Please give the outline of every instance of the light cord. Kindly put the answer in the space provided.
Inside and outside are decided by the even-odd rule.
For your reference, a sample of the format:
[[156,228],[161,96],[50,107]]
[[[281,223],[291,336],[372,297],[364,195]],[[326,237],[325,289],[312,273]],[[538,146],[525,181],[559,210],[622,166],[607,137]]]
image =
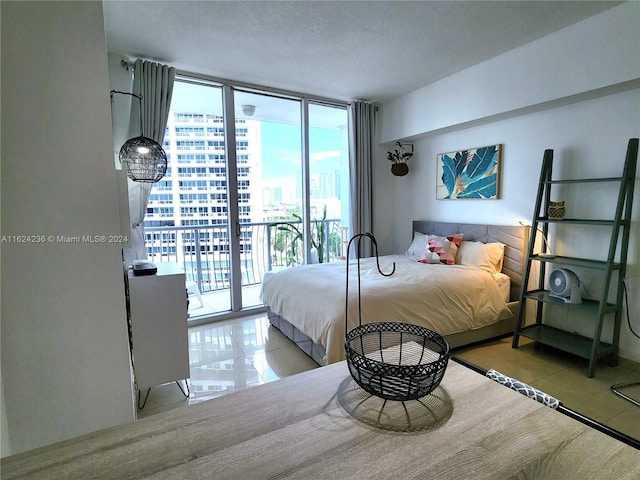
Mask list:
[[640,338],[640,334],[636,333],[633,328],[631,322],[631,320],[629,310],[629,296],[627,288],[627,284],[623,279],[623,283],[625,295],[625,299],[626,313],[628,325],[630,330],[632,334],[638,338]]

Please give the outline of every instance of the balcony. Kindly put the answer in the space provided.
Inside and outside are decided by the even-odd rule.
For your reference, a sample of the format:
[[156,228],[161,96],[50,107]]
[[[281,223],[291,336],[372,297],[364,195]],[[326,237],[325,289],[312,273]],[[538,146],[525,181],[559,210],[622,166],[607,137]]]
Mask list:
[[[187,282],[196,283],[205,306],[201,306],[198,297],[190,296],[190,318],[204,316],[231,310],[230,296],[231,262],[229,243],[229,231],[226,225],[208,226],[189,226],[145,227],[146,247],[149,260],[155,263],[174,262],[184,268]],[[274,223],[270,222],[252,223],[242,223],[240,227],[240,265],[243,307],[261,306],[260,287],[265,272],[303,264],[302,240],[299,234],[302,228],[300,221]],[[337,261],[342,257],[341,244],[346,233],[339,219],[312,220],[311,234],[314,239],[314,252],[322,263]]]

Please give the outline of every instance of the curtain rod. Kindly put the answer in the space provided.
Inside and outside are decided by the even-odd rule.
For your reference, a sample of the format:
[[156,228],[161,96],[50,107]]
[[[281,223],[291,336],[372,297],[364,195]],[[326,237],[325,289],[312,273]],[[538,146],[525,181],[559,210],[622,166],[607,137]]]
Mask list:
[[[350,102],[296,92],[242,82],[229,80],[215,77],[203,74],[197,74],[176,69],[176,76],[186,77],[190,79],[201,80],[243,89],[249,89],[269,94],[286,96],[298,99],[308,99],[315,102],[323,103],[347,107]],[[125,59],[121,59],[121,65],[124,69],[133,71],[135,66],[135,62],[131,62]]]
[[121,59],[121,66],[126,70],[130,70],[128,69],[134,70],[135,61],[134,63],[132,63],[124,59]]

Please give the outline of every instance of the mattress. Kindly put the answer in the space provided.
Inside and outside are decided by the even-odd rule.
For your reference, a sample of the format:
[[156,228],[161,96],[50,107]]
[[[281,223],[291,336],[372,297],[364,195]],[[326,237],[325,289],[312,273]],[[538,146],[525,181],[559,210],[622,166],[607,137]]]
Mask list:
[[[510,281],[506,275],[492,274],[477,268],[460,265],[424,264],[404,255],[388,255],[379,258],[381,271],[388,273],[395,269],[394,274],[386,278],[378,272],[375,258],[361,259],[360,264],[360,284],[358,280],[356,261],[349,263],[349,298],[347,303],[345,279],[347,264],[343,262],[297,266],[269,275],[263,282],[263,301],[273,315],[286,319],[293,327],[324,348],[326,353],[322,363],[333,363],[344,359],[344,338],[346,331],[361,322],[390,321],[413,323],[429,328],[445,336],[485,327],[513,317],[507,303]],[[361,293],[359,306],[358,287]]]

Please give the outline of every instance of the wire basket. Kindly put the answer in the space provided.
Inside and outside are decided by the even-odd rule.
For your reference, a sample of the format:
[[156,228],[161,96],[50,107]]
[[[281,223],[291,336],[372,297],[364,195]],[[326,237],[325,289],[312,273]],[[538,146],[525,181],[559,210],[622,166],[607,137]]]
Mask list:
[[417,399],[429,394],[439,385],[444,375],[449,360],[449,345],[443,337],[429,329],[417,325],[395,322],[377,322],[360,325],[348,332],[345,341],[346,358],[350,373],[356,383],[369,393],[385,399],[403,401]]
[[[450,349],[446,340],[436,332],[417,325],[398,322],[374,322],[363,324],[361,313],[360,260],[358,254],[358,309],[359,325],[348,332],[349,276],[349,264],[347,264],[345,328],[345,350],[347,364],[351,375],[356,383],[370,394],[388,400],[404,401],[417,399],[427,395],[437,388],[443,378],[448,362]],[[385,274],[380,269],[375,238],[369,233],[355,235],[350,241],[347,250],[347,259],[352,242],[357,239],[359,248],[362,238],[369,237],[373,244],[379,273],[385,276],[391,276],[395,271],[395,262],[391,273]]]

